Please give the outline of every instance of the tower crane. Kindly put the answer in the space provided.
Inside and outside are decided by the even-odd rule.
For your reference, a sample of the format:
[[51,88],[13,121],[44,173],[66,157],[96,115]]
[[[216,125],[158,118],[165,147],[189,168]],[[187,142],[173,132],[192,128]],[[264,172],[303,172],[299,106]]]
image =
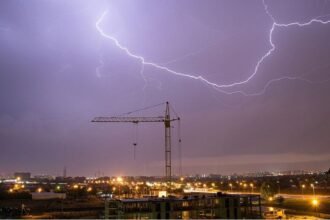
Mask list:
[[[157,106],[165,104],[166,106],[165,111],[165,115],[163,116],[151,117],[138,117],[126,116],[104,117],[95,117],[92,121],[92,122],[113,123],[133,123],[135,124],[149,122],[159,122],[164,124],[165,132],[165,173],[166,181],[170,183],[170,187],[171,185],[172,170],[171,165],[171,122],[176,121],[180,122],[180,117],[176,115],[176,117],[172,118],[171,119],[170,113],[170,109],[171,107],[168,101],[167,103],[163,103],[156,105]],[[137,111],[132,111],[125,114],[130,114]],[[148,109],[147,108],[143,109],[137,110],[138,111]],[[181,140],[180,136],[179,139],[179,145],[181,141]]]

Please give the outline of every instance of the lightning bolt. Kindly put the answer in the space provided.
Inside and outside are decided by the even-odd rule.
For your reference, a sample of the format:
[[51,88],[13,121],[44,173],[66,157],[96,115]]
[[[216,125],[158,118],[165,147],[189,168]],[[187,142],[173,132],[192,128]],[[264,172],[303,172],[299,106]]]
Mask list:
[[205,78],[201,75],[197,75],[180,72],[174,70],[162,65],[152,62],[148,61],[142,56],[136,54],[126,47],[120,43],[118,39],[108,34],[101,28],[101,24],[108,12],[107,10],[100,16],[95,25],[97,30],[101,36],[112,41],[116,46],[130,57],[137,60],[141,62],[142,67],[140,73],[145,81],[146,79],[143,74],[144,68],[145,66],[149,66],[168,73],[178,76],[200,81],[205,84],[214,88],[218,91],[228,95],[235,94],[240,94],[246,96],[255,96],[264,94],[268,87],[276,82],[279,82],[283,80],[298,80],[303,81],[309,83],[315,83],[315,82],[299,77],[291,77],[289,76],[273,79],[267,82],[262,91],[255,93],[246,93],[243,91],[235,91],[229,92],[223,89],[230,88],[246,84],[254,78],[257,74],[262,63],[275,51],[276,47],[273,41],[273,34],[276,28],[288,28],[294,26],[303,27],[311,25],[315,23],[321,24],[325,25],[330,23],[330,20],[322,20],[319,18],[329,16],[325,15],[319,16],[304,23],[299,22],[283,23],[277,23],[272,14],[268,11],[268,6],[265,2],[265,0],[262,0],[263,4],[266,14],[270,17],[273,22],[269,31],[269,36],[268,36],[270,47],[266,52],[257,62],[252,73],[244,80],[227,84],[220,84],[212,82]]
[[284,77],[278,78],[268,81],[261,91],[254,93],[247,93],[243,91],[237,91],[229,92],[221,90],[216,88],[218,91],[229,95],[238,94],[248,97],[255,96],[259,96],[265,94],[265,93],[270,86],[275,83],[278,82],[286,80],[296,80],[304,82],[310,84],[320,84],[325,83],[330,81],[330,79],[329,79],[322,81],[313,81],[300,77],[294,77],[286,76]]

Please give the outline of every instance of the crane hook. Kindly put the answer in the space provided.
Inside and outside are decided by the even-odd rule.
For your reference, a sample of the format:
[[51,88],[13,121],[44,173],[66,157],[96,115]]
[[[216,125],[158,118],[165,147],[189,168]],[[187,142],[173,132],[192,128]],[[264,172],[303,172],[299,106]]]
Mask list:
[[133,158],[135,161],[136,157],[136,147],[138,144],[138,123],[136,122],[134,122],[135,127],[135,131],[133,145]]

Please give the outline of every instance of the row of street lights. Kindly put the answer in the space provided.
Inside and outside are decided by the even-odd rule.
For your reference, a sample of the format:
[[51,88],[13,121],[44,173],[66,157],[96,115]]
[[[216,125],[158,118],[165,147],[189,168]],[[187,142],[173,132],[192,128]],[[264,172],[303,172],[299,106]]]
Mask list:
[[[239,185],[243,187],[244,187],[245,190],[248,186],[248,185],[249,184],[240,182]],[[250,183],[249,186],[251,189],[252,194],[254,190],[254,184],[252,183]],[[229,188],[230,186],[231,191],[233,191],[233,184],[231,183],[229,183]]]
[[[313,190],[313,194],[315,198],[315,185],[314,184],[310,184],[310,185]],[[301,187],[302,194],[304,194],[304,190],[306,187],[306,185],[304,184],[302,184]]]

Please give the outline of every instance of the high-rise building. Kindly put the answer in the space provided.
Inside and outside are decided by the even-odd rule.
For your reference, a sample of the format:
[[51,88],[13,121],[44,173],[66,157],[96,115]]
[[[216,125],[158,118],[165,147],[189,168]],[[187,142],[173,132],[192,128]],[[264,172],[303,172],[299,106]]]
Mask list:
[[67,175],[67,170],[66,166],[64,166],[63,173],[63,178],[65,179]]

